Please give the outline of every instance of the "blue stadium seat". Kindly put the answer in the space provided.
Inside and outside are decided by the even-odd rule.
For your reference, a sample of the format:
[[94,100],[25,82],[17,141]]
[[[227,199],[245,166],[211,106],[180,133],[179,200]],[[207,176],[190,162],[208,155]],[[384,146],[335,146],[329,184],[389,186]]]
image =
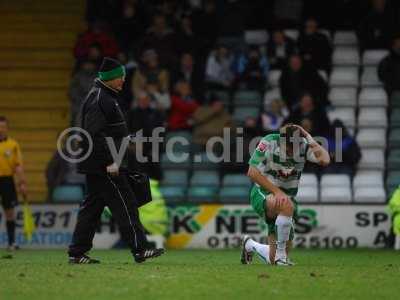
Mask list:
[[[177,153],[172,153],[168,155],[166,154],[168,153],[164,153],[161,157],[161,165],[162,169],[189,169],[191,166],[191,162],[189,154]],[[178,161],[173,158],[174,155],[177,159],[180,159]]]
[[193,186],[205,186],[210,187],[210,186],[214,187],[218,187],[219,185],[219,177],[217,172],[215,171],[205,171],[199,170],[201,171],[196,171],[194,172],[190,181],[190,185]]
[[209,155],[205,152],[200,152],[202,153],[198,153],[194,154],[193,161],[193,169],[196,170],[216,170],[218,167],[218,163],[211,161]]
[[208,187],[194,186],[196,187],[191,187],[188,192],[188,200],[191,202],[216,202],[217,198],[217,192],[218,188],[216,187]]
[[227,187],[223,187],[220,191],[219,196],[221,202],[226,203],[244,203],[248,204],[249,202],[249,187],[237,186],[239,187],[228,186]]
[[62,185],[56,187],[53,192],[52,198],[54,202],[69,202],[74,203],[81,202],[84,198],[83,190],[81,186],[79,185]]
[[251,186],[251,182],[248,176],[247,176],[243,174],[228,174],[223,177],[223,185],[224,187],[233,186],[245,187],[249,187]]
[[160,186],[160,191],[163,196],[167,202],[168,203],[182,202],[185,201],[186,197],[186,188],[181,186],[182,187],[174,186]]
[[[165,142],[166,140],[166,151],[181,152],[188,153],[190,152],[190,148],[192,141],[192,135],[190,132],[186,131],[173,131],[168,133],[167,132]],[[173,147],[169,150],[168,147]]]
[[233,100],[234,104],[235,107],[242,106],[256,106],[256,107],[260,106],[260,105],[262,101],[262,97],[260,93],[256,91],[250,90],[240,90],[234,94]]
[[188,177],[189,179],[188,172],[185,170],[165,170],[163,173],[163,178],[161,182],[162,187],[163,186],[187,186],[188,184]]

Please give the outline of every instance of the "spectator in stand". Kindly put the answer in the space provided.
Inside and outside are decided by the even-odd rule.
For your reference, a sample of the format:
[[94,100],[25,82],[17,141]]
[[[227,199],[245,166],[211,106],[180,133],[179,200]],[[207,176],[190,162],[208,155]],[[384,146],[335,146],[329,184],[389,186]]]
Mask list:
[[388,4],[386,0],[372,0],[372,7],[369,13],[361,23],[359,27],[358,35],[361,49],[362,51],[366,49],[373,49],[388,48],[390,43],[390,38],[393,32],[393,28],[395,27],[395,23],[392,16],[393,11],[390,11]]
[[169,110],[171,103],[170,96],[168,92],[161,89],[159,84],[158,81],[154,80],[149,80],[146,85],[146,91],[151,100],[155,108],[164,114],[165,114],[167,110]]
[[113,28],[120,46],[123,51],[129,53],[141,38],[144,36],[147,25],[147,20],[146,15],[143,8],[139,5],[138,1],[133,0],[125,0],[122,4],[122,8],[120,12],[118,17],[114,23]]
[[95,63],[91,61],[82,61],[79,65],[77,70],[73,76],[70,82],[69,90],[68,94],[70,99],[70,116],[71,120],[70,122],[71,126],[79,126],[79,119],[78,119],[81,103],[85,98],[92,86],[94,80],[97,76],[97,67]]
[[305,93],[300,97],[300,102],[298,106],[290,115],[287,121],[287,123],[301,124],[304,119],[308,119],[311,120],[313,129],[310,133],[313,136],[326,136],[328,131],[330,127],[330,123],[326,113],[324,110],[315,105],[314,97],[309,93]]
[[274,132],[277,132],[283,124],[286,118],[288,117],[289,113],[287,108],[283,101],[279,99],[274,99],[271,103],[269,108],[263,111],[260,116],[260,126],[262,130],[264,135]]
[[230,88],[233,82],[234,76],[232,70],[233,57],[227,47],[220,45],[217,49],[210,54],[207,60],[206,69],[206,82],[210,88]]
[[269,65],[267,57],[264,55],[262,55],[257,47],[251,47],[246,54],[243,53],[237,57],[234,63],[234,69],[238,84],[240,88],[255,89],[262,91],[266,88],[265,87],[269,69]]
[[157,83],[161,92],[168,92],[170,82],[169,81],[169,72],[165,69],[160,66],[158,53],[153,49],[148,49],[143,53],[142,58],[142,63],[136,71],[133,76],[132,83],[132,92],[135,97],[140,90],[145,90],[147,82],[151,81]]
[[[358,164],[361,158],[361,151],[359,146],[354,138],[349,134],[347,129],[341,120],[335,120],[332,125],[329,131],[327,136],[329,152],[331,158],[331,162],[329,166],[323,169],[323,173],[344,174],[348,174],[349,176],[353,176],[356,170]],[[340,145],[342,149],[335,149],[339,146],[335,144],[337,140],[336,132],[336,128],[341,130],[342,139]],[[336,155],[339,150],[342,161],[339,161],[339,156]]]
[[174,89],[174,93],[171,98],[171,107],[168,124],[169,123],[169,130],[179,130],[190,129],[193,123],[192,116],[199,106],[198,102],[193,98],[190,84],[184,80],[179,80],[175,85]]
[[310,64],[313,68],[317,69],[321,69],[329,72],[331,67],[332,47],[330,42],[327,37],[323,33],[319,32],[318,23],[315,18],[310,18],[306,20],[303,32],[301,34],[298,40],[298,45],[299,51],[305,63]]
[[179,68],[173,72],[172,77],[172,84],[173,84],[182,79],[190,83],[194,95],[196,99],[202,99],[204,92],[204,77],[201,71],[201,67],[195,62],[192,54],[187,52],[181,55]]
[[108,26],[105,23],[97,21],[89,25],[88,30],[79,36],[74,49],[74,54],[76,59],[80,60],[88,58],[90,48],[94,45],[98,45],[101,50],[102,56],[112,57],[116,57],[120,50],[119,49],[118,44],[116,40],[109,30]]
[[[151,137],[154,129],[156,128],[165,126],[165,118],[163,113],[153,107],[150,95],[144,91],[140,91],[138,95],[136,103],[127,115],[127,125],[130,133],[136,133],[141,130],[142,130],[143,137]],[[161,178],[161,172],[160,165],[157,159],[153,159],[153,153],[152,144],[149,142],[145,142],[134,146],[135,151],[142,151],[141,155],[130,155],[129,164],[130,167],[134,167],[133,169],[139,170],[147,174],[151,174],[153,178]],[[137,161],[136,158],[140,158],[141,156],[146,157],[148,161]]]
[[199,10],[194,12],[193,19],[193,28],[194,32],[204,43],[204,49],[202,49],[202,55],[206,56],[215,44],[218,34],[220,26],[220,22],[221,18],[218,17],[216,6],[216,0],[204,0],[203,3],[203,10]]
[[176,35],[176,43],[178,50],[179,54],[186,53],[196,53],[200,47],[200,42],[193,32],[192,21],[192,17],[190,13],[184,13],[180,21],[178,29]]
[[380,63],[378,69],[378,74],[380,81],[382,81],[386,90],[390,96],[394,90],[400,91],[400,35],[397,35],[392,42],[392,46],[390,54],[383,59]]
[[223,102],[214,95],[213,94],[208,105],[203,105],[198,108],[193,115],[193,142],[197,145],[204,151],[207,141],[212,137],[217,136],[222,137],[224,128],[230,128],[234,125],[231,117],[229,113],[225,110]]
[[301,57],[297,54],[291,56],[287,67],[283,71],[279,81],[281,94],[288,107],[291,111],[295,108],[300,98],[305,91],[307,91],[313,96],[316,106],[322,107],[326,106],[327,102],[328,85],[316,69],[304,65]]
[[140,51],[147,49],[154,49],[159,55],[161,65],[167,67],[172,67],[176,62],[176,39],[175,34],[173,30],[167,26],[166,17],[162,14],[156,14],[153,18],[153,22],[152,26],[148,29],[146,34],[139,47]]
[[293,54],[295,53],[296,49],[295,41],[288,37],[284,34],[283,30],[279,29],[273,31],[272,36],[267,43],[267,54],[270,63],[271,69],[281,69],[285,67],[287,59]]

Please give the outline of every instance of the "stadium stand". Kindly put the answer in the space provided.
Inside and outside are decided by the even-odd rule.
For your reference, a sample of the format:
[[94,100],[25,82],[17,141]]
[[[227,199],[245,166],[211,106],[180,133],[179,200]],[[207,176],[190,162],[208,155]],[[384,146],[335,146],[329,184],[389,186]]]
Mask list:
[[10,119],[11,135],[20,141],[25,161],[28,185],[28,196],[31,201],[43,201],[47,199],[47,191],[44,173],[47,163],[56,147],[55,143],[58,133],[68,125],[68,114],[69,104],[66,94],[69,78],[73,65],[73,61],[70,51],[78,33],[82,30],[83,26],[82,16],[84,11],[84,3],[69,0],[57,1],[44,0],[39,2],[29,1],[5,1],[0,4],[2,15],[0,22],[0,36],[2,41],[0,47],[0,68],[8,71],[0,84],[0,111]]

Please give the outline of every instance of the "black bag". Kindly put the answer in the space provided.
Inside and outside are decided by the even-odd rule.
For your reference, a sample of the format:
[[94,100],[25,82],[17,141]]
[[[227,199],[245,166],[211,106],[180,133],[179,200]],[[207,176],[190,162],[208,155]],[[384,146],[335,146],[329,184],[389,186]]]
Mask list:
[[150,186],[150,182],[149,178],[146,174],[135,171],[130,171],[128,174],[128,181],[134,193],[136,199],[137,207],[140,207],[152,201],[152,198]]

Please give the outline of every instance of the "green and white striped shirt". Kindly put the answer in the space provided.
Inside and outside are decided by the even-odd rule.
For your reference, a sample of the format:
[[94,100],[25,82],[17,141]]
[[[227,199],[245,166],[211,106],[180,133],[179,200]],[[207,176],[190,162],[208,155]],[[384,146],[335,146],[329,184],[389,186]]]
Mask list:
[[269,134],[261,139],[256,149],[249,160],[249,165],[254,166],[275,185],[284,191],[288,195],[292,197],[296,196],[298,189],[299,182],[306,160],[316,163],[317,159],[311,149],[309,149],[307,142],[305,139],[300,143],[299,154],[293,157],[286,157],[284,151],[281,151],[279,142],[280,138],[280,134]]

